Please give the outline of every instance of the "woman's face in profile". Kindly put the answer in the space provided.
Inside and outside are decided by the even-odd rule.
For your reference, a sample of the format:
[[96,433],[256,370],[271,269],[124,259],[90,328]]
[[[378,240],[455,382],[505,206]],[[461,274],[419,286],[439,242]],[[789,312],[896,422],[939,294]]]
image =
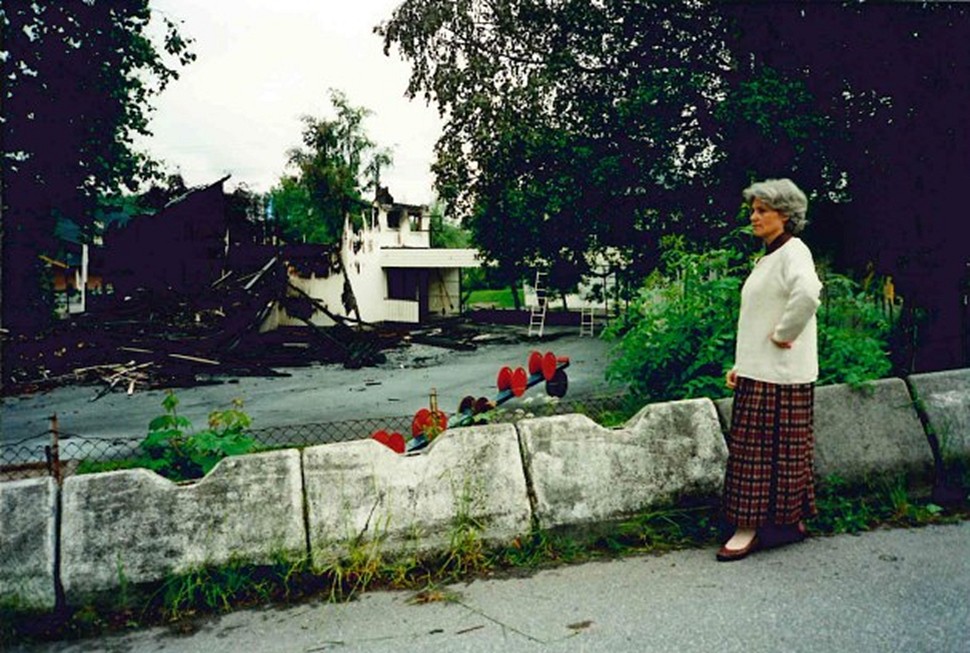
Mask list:
[[754,235],[767,243],[769,243],[784,232],[784,225],[788,218],[764,202],[759,198],[754,198],[751,204],[752,212],[750,219],[752,226]]

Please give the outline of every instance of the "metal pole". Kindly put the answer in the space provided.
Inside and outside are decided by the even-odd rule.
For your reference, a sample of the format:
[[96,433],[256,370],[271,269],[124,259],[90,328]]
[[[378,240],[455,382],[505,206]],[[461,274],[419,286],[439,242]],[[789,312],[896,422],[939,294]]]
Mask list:
[[59,455],[59,438],[58,419],[56,413],[50,417],[51,423],[51,433],[52,437],[51,452],[49,462],[50,472],[56,483],[59,487],[62,485],[61,470]]

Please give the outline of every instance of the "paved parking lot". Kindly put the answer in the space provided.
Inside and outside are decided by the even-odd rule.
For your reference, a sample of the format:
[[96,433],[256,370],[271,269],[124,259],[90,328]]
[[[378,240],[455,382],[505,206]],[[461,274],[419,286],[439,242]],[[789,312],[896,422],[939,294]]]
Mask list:
[[[525,327],[500,327],[494,340],[484,339],[475,351],[462,351],[416,344],[387,351],[387,361],[380,366],[351,370],[335,364],[288,369],[289,377],[245,377],[221,379],[218,384],[177,389],[180,414],[189,418],[197,429],[205,426],[210,411],[228,407],[234,398],[241,398],[255,428],[409,415],[428,404],[428,396],[433,387],[437,391],[440,408],[453,414],[465,395],[493,397],[496,393],[495,380],[501,366],[526,366],[531,350],[570,357],[568,398],[611,393],[603,377],[610,344],[598,338],[581,337],[576,328],[549,329],[542,339],[529,339]],[[100,386],[74,386],[28,396],[4,398],[2,405],[2,443],[40,446],[48,442],[49,416],[57,414],[61,431],[73,438],[140,440],[146,432],[149,421],[161,413],[165,390],[139,391],[130,396],[120,391],[92,401]],[[529,390],[525,398],[544,396],[542,385]]]

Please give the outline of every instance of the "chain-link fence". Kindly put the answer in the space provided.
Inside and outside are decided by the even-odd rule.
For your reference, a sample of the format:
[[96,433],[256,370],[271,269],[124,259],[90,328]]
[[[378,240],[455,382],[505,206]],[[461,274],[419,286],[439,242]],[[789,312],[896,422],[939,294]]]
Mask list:
[[[142,454],[140,443],[144,436],[133,434],[131,438],[108,438],[74,433],[67,429],[69,423],[53,420],[50,429],[15,442],[4,442],[0,454],[0,482],[44,476],[62,479],[84,469],[82,464],[86,462],[120,461],[137,458]],[[411,434],[412,415],[320,423],[282,425],[248,430],[261,449],[295,448],[368,438],[378,430]],[[624,394],[566,400],[540,399],[536,401],[516,399],[475,418],[487,422],[513,422],[527,417],[577,413],[585,414],[602,423],[613,423],[633,413]],[[454,416],[450,416],[454,428]]]

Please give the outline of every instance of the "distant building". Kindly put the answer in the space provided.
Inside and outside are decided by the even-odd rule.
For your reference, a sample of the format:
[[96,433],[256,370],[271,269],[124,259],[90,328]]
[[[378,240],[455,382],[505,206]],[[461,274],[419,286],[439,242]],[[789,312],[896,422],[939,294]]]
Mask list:
[[[132,216],[104,227],[103,247],[94,247],[91,253],[98,261],[96,277],[87,271],[88,248],[75,234],[65,233],[61,238],[71,255],[50,262],[57,274],[58,286],[71,301],[71,312],[84,311],[84,288],[96,283],[120,298],[143,291],[201,299],[232,314],[249,315],[249,304],[262,302],[256,323],[262,332],[282,326],[305,326],[304,317],[319,326],[330,326],[336,317],[372,323],[385,322],[419,324],[434,316],[458,315],[461,311],[461,270],[480,266],[476,250],[431,248],[429,208],[398,203],[382,188],[375,201],[364,204],[363,224],[356,226],[347,219],[339,247],[305,244],[280,244],[271,232],[272,214],[244,215],[232,210],[222,187],[228,176],[209,184],[191,188],[154,213]],[[252,301],[228,297],[235,291],[248,293]],[[299,297],[303,305],[288,300]]]
[[[479,267],[480,261],[476,250],[431,248],[429,214],[428,207],[396,203],[384,192],[364,215],[364,224],[359,228],[353,227],[348,219],[345,223],[339,254],[362,321],[372,323],[390,322],[415,324],[425,322],[429,317],[456,315],[461,312],[461,275],[463,269]],[[340,271],[340,262],[330,260],[330,255],[320,246],[284,246],[282,254],[287,264],[290,284],[324,305],[333,314],[352,319],[356,317],[346,292],[344,275]],[[278,304],[261,327],[263,331],[282,326],[302,325],[302,321],[289,315],[282,304]],[[315,324],[328,327],[334,320],[322,311],[315,311],[310,320]]]

